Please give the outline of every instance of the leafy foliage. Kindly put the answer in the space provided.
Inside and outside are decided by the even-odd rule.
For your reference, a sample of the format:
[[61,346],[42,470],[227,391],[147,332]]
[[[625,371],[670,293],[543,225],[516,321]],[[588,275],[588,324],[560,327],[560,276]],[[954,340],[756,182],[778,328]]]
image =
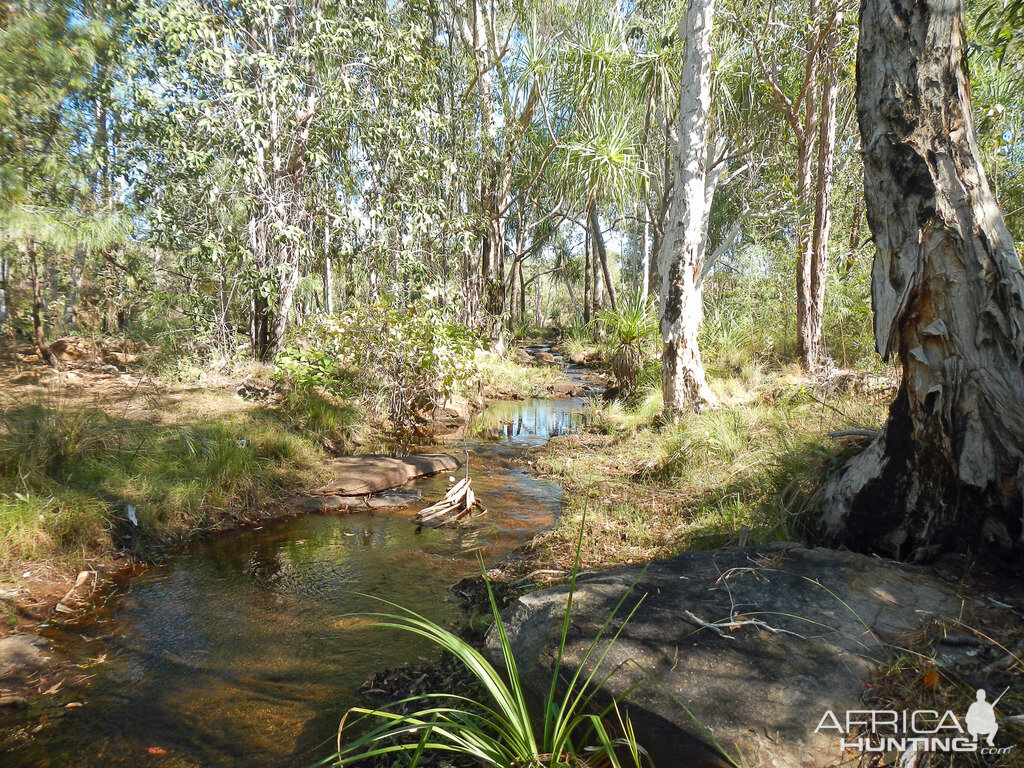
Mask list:
[[372,303],[357,303],[339,314],[317,317],[306,326],[303,343],[286,350],[279,366],[300,386],[323,386],[335,392],[359,396],[365,401],[376,403],[398,428],[408,427],[416,417],[448,400],[477,378],[476,352],[483,347],[477,335],[452,319],[449,314],[424,302],[409,304],[386,298]]

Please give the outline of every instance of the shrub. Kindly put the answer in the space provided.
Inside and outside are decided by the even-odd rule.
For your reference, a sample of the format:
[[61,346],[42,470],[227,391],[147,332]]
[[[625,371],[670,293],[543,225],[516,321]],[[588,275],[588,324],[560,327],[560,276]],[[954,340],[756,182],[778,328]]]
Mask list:
[[446,313],[427,304],[405,304],[388,297],[371,303],[356,303],[341,313],[317,317],[305,326],[303,341],[282,353],[279,368],[300,387],[322,386],[330,392],[359,397],[365,402],[374,403],[399,428],[408,426],[418,414],[441,404],[479,378],[474,358],[476,351],[483,347],[482,340]]

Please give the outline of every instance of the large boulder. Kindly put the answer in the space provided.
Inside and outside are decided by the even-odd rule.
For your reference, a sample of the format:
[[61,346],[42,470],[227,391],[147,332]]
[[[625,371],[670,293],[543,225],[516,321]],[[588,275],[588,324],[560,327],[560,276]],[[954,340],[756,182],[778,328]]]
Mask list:
[[416,478],[458,469],[461,465],[456,457],[445,454],[420,454],[401,457],[374,455],[351,456],[333,459],[330,463],[333,474],[332,480],[317,490],[318,494],[329,496],[363,496],[398,487]]
[[[862,708],[863,685],[873,666],[885,659],[899,638],[937,617],[955,616],[962,602],[954,590],[923,571],[856,554],[785,544],[690,553],[644,568],[627,567],[578,578],[571,623],[563,664],[577,669],[594,638],[625,595],[614,628],[640,603],[601,665],[610,675],[602,688],[607,695],[622,696],[640,739],[659,767],[725,766],[719,747],[738,762],[757,768],[824,768],[843,757],[835,732],[814,732],[825,712]],[[567,599],[567,585],[524,595],[506,611],[508,632],[525,686],[540,697],[548,692]],[[498,660],[496,632],[488,635],[488,653]]]

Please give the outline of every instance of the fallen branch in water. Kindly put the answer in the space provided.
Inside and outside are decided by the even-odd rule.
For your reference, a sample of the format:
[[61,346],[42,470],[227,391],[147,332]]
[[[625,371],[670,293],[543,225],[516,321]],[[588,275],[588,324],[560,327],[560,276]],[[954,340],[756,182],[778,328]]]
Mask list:
[[454,484],[441,500],[423,509],[415,515],[415,520],[421,524],[430,525],[441,525],[459,520],[475,508],[479,509],[481,514],[487,512],[477,500],[471,486],[471,479],[467,477]]

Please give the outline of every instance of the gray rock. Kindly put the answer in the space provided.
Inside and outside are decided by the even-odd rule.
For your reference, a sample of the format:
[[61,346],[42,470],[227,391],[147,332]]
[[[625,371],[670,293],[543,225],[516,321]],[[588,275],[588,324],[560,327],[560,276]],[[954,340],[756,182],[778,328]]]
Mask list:
[[[579,578],[564,662],[570,670],[578,667],[595,635],[634,582],[614,626],[640,604],[601,666],[611,672],[603,691],[623,698],[639,737],[659,767],[725,765],[715,742],[735,759],[754,768],[823,768],[842,757],[834,732],[813,733],[826,710],[860,709],[863,684],[873,665],[885,659],[894,640],[939,616],[955,616],[962,602],[953,590],[924,572],[856,554],[782,544],[691,553],[646,568],[628,567]],[[541,697],[547,693],[566,603],[566,585],[525,595],[507,609],[508,632],[526,688]],[[499,657],[495,631],[488,635],[488,653],[496,662]]]
[[382,492],[371,496],[297,496],[292,499],[292,504],[302,510],[310,513],[351,512],[380,509],[404,509],[422,500],[422,492],[415,489],[397,489]]
[[49,652],[50,642],[45,638],[33,635],[17,634],[0,640],[0,681],[9,681],[26,678],[43,669],[48,665],[52,658]]

